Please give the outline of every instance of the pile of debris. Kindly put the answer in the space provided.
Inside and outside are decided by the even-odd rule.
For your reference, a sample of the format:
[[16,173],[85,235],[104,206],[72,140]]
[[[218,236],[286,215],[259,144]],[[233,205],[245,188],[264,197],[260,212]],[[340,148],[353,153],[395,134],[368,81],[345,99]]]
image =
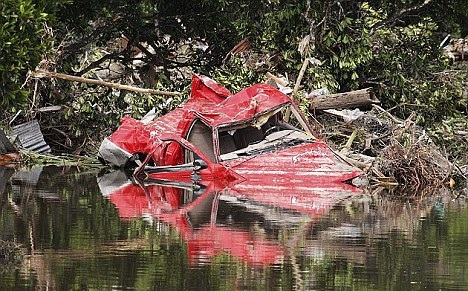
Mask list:
[[[342,157],[352,164],[360,168],[367,173],[372,185],[383,187],[399,186],[406,189],[405,193],[420,193],[420,190],[429,187],[445,185],[453,186],[454,181],[452,177],[461,176],[466,180],[466,174],[453,164],[447,158],[431,139],[424,129],[416,125],[414,114],[405,120],[401,120],[378,105],[379,101],[371,88],[336,94],[329,94],[327,90],[322,90],[308,94],[301,93],[308,96],[310,104],[309,110],[314,119],[318,135],[325,139]],[[272,78],[270,73],[269,77],[279,86],[280,90],[285,90],[286,82],[277,77]],[[296,92],[290,90],[294,97]]]
[[[385,181],[389,178],[393,179],[396,183],[410,189],[419,189],[431,186],[439,186],[449,181],[454,167],[450,161],[444,156],[428,135],[425,130],[416,125],[411,115],[407,120],[400,120],[386,112],[380,112],[384,114],[375,114],[375,111],[371,111],[353,123],[358,128],[365,129],[367,135],[363,151],[375,155],[376,158],[373,163],[369,168],[373,178],[380,182]],[[371,119],[376,123],[384,124],[385,131],[381,133],[381,127],[363,127],[367,124],[372,124]],[[364,126],[359,127],[361,119],[365,121]]]
[[373,184],[380,186],[399,186],[406,189],[408,193],[418,193],[422,188],[446,185],[453,186],[454,181],[452,177],[460,174],[464,176],[448,159],[431,139],[427,132],[416,124],[414,114],[405,120],[399,119],[377,105],[372,105],[372,110],[366,111],[354,110],[330,111],[315,116],[316,119],[323,123],[321,133],[347,161],[364,170]]
[[449,34],[440,45],[443,46],[443,49],[446,54],[452,62],[457,62],[466,61],[468,58],[468,38],[456,38],[450,39],[450,40],[447,45],[444,46],[445,42],[450,38]]
[[[271,74],[267,73],[267,82],[278,87],[283,93],[292,95],[292,99],[299,103],[299,98],[307,98],[306,102],[300,101],[301,105],[308,104],[303,110],[308,110],[315,119],[315,123],[318,135],[323,137],[342,156],[350,163],[364,170],[374,184],[387,186],[398,185],[414,190],[432,186],[439,186],[447,183],[452,186],[455,172],[467,180],[468,173],[450,162],[446,156],[441,152],[424,130],[416,125],[413,115],[405,120],[401,120],[379,106],[379,101],[371,88],[336,94],[330,94],[325,88],[306,94],[298,92],[302,78],[309,62],[313,63],[314,59],[305,61],[293,88],[288,87],[288,80]],[[17,126],[13,130],[14,142],[17,146],[35,151],[50,152],[50,148],[44,141],[38,123],[34,121],[29,123]],[[3,158],[13,159],[7,155],[18,153],[9,142],[4,133],[0,129],[0,166]],[[362,107],[371,110],[361,111]],[[73,79],[72,81],[82,81]]]

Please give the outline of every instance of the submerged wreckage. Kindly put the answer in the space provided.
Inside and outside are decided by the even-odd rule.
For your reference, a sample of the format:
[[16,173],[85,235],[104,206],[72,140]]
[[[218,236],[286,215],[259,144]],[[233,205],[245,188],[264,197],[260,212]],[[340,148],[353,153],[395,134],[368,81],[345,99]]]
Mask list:
[[344,190],[356,188],[346,183],[363,174],[360,170],[349,164],[332,151],[327,144],[316,137],[310,125],[301,113],[297,106],[289,97],[273,87],[262,83],[251,86],[235,94],[206,76],[193,75],[190,98],[183,105],[161,117],[147,116],[140,121],[127,116],[123,118],[121,126],[109,137],[102,142],[99,151],[99,158],[117,167],[129,169],[133,169],[133,177],[140,182],[159,181],[171,181],[190,185],[212,183],[238,188],[248,188],[303,189],[299,192],[307,195],[304,189],[322,187]]
[[[287,95],[266,84],[257,84],[234,94],[207,77],[194,75],[190,97],[182,106],[158,118],[146,117],[141,120],[124,117],[121,126],[108,138],[103,141],[99,151],[99,158],[118,167],[132,170],[130,179],[121,171],[114,171],[101,176],[98,181],[101,191],[117,208],[120,216],[125,219],[142,218],[151,221],[155,219],[175,227],[186,242],[189,260],[194,264],[204,264],[220,253],[228,252],[233,256],[248,263],[261,266],[281,262],[287,254],[286,247],[273,238],[279,229],[296,229],[297,225],[308,226],[320,220],[333,206],[361,190],[347,182],[361,175],[361,171],[344,161],[323,142],[314,135],[310,126],[298,108]],[[258,236],[243,225],[243,219],[259,221],[262,228],[268,235]]]

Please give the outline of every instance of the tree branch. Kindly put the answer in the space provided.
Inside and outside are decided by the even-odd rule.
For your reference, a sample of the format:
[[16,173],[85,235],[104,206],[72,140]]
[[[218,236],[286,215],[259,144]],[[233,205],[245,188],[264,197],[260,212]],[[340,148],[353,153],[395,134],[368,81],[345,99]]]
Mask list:
[[52,78],[61,79],[74,82],[78,82],[97,85],[103,86],[120,90],[125,90],[143,93],[168,96],[176,96],[181,93],[175,92],[171,92],[163,91],[152,89],[148,89],[119,84],[120,83],[115,83],[107,82],[99,80],[75,76],[52,72],[41,70],[37,70],[31,73],[32,76],[36,78]]
[[86,67],[80,71],[73,74],[76,76],[82,75],[93,69],[98,67],[104,62],[111,59],[117,58],[121,53],[120,52],[118,53],[114,53],[108,54],[97,60],[91,63]]
[[370,35],[374,34],[377,30],[387,25],[390,25],[390,27],[394,26],[397,21],[413,12],[421,10],[423,8],[429,4],[432,0],[425,0],[423,3],[415,6],[403,9],[399,11],[392,16],[386,19],[380,21],[374,24],[371,28]]
[[73,53],[78,51],[82,48],[86,46],[97,39],[103,34],[107,32],[112,28],[114,27],[116,22],[122,19],[122,15],[118,15],[112,19],[109,23],[102,26],[97,27],[93,30],[91,34],[89,34],[78,41],[70,44],[64,47],[63,46],[63,51],[67,53]]

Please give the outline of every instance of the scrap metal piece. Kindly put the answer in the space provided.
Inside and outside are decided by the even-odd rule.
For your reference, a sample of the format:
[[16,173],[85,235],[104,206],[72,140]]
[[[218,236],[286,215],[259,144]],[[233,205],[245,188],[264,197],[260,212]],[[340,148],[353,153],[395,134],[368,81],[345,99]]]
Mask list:
[[162,179],[189,182],[191,178],[185,165],[198,159],[203,160],[207,166],[198,173],[202,181],[216,180],[220,183],[231,184],[237,183],[251,186],[250,181],[260,182],[267,186],[273,184],[277,187],[284,186],[291,187],[299,183],[304,189],[338,182],[343,183],[361,175],[362,171],[343,160],[323,141],[314,135],[311,125],[291,98],[271,86],[261,83],[250,86],[234,94],[221,85],[205,76],[193,75],[190,97],[182,105],[148,123],[126,116],[122,119],[121,126],[109,137],[104,140],[99,150],[98,156],[115,167],[132,168],[136,164],[128,162],[137,154],[143,156],[145,160],[134,172],[135,177],[144,170],[150,179]]
[[14,138],[14,143],[20,147],[39,153],[51,153],[51,148],[45,141],[38,122],[37,120],[34,120],[12,127],[12,135]]

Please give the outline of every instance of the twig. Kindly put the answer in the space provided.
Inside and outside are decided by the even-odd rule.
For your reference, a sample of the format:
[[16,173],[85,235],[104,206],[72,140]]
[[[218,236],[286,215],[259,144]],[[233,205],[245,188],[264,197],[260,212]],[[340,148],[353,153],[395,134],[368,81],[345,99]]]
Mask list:
[[348,150],[350,149],[353,142],[357,135],[357,130],[354,130],[350,136],[348,140],[344,146],[344,149]]
[[455,167],[459,172],[462,177],[468,182],[468,178],[464,173],[462,170],[457,164],[453,163],[453,164]]
[[30,110],[28,111],[33,112],[33,108],[34,108],[36,104],[37,92],[38,88],[38,84],[39,80],[36,79],[35,82],[33,95],[30,109]]
[[92,69],[99,67],[102,63],[108,60],[110,60],[114,58],[116,58],[121,54],[119,53],[110,53],[112,54],[108,54],[95,61],[90,63],[88,66],[78,72],[74,73],[77,75],[82,75],[91,70]]
[[[305,72],[307,68],[309,62],[309,58],[305,58],[301,68],[292,93],[292,100],[297,103],[298,103],[297,92],[299,89],[299,87]],[[288,122],[291,114],[291,110],[288,108],[283,117],[285,122]]]
[[378,105],[374,104],[371,105],[372,107],[377,109],[383,113],[384,113],[392,120],[396,123],[401,124],[405,123],[404,122],[404,121],[398,119],[384,109]]
[[425,0],[423,3],[415,6],[400,10],[392,16],[388,18],[378,22],[371,27],[370,33],[371,35],[375,33],[375,31],[376,31],[381,28],[388,24],[394,25],[396,21],[406,16],[410,13],[421,9],[428,5],[432,0]]
[[9,122],[9,125],[11,125],[17,117],[21,114],[22,111],[21,108]]
[[297,101],[297,93],[299,89],[300,85],[306,70],[309,63],[309,58],[305,58],[301,68],[297,79],[293,90],[293,99],[296,103]]
[[344,155],[343,154],[339,156],[349,163],[363,170],[369,169],[372,165],[372,163],[368,163],[362,162]]

